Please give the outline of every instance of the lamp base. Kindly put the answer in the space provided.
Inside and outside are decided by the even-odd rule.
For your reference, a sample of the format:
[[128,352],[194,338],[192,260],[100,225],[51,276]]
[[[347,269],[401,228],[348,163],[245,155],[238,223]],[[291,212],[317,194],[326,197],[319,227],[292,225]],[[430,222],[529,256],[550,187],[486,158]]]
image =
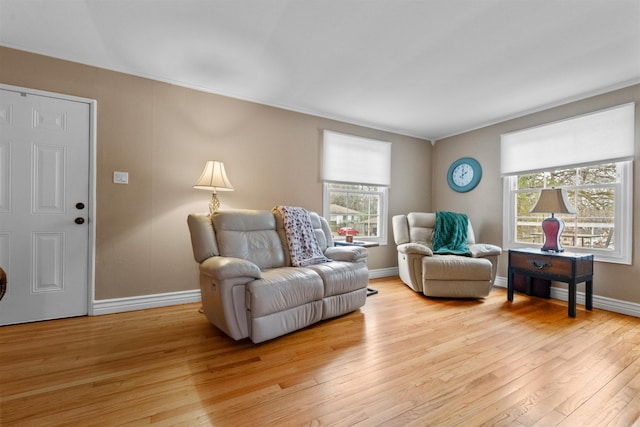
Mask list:
[[212,197],[209,203],[209,207],[210,215],[213,215],[220,207],[220,202],[215,191],[212,193]]
[[552,216],[542,221],[542,228],[544,235],[544,243],[541,249],[542,251],[557,252],[563,252],[564,250],[561,244],[560,239],[562,232],[564,229],[564,223],[561,219],[557,218],[552,213]]

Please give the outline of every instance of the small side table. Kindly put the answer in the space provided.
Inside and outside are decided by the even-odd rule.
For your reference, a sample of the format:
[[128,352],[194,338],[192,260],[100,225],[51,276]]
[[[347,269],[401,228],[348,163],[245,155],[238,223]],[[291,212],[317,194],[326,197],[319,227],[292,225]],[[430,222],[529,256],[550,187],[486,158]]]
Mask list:
[[334,246],[357,246],[369,248],[372,247],[376,247],[380,245],[376,242],[372,242],[358,241],[354,240],[353,242],[339,241],[335,241],[334,239]]
[[530,291],[531,277],[536,277],[544,279],[568,283],[568,317],[576,317],[577,283],[585,282],[585,309],[592,310],[593,288],[593,254],[588,254],[565,252],[552,252],[542,251],[537,248],[509,249],[508,282],[508,300],[513,302],[514,294],[514,274],[523,274],[526,278],[527,291]]

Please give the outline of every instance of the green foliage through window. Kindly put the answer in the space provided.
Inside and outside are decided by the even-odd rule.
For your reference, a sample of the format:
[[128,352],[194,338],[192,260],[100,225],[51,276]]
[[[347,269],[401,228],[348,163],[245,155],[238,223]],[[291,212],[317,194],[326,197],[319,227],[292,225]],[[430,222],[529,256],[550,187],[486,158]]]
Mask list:
[[541,189],[554,187],[566,189],[570,202],[577,213],[573,215],[569,214],[556,215],[565,222],[565,230],[562,236],[564,247],[585,247],[612,250],[615,244],[613,237],[615,221],[616,186],[620,181],[617,163],[601,164],[521,175],[517,176],[516,205],[516,241],[522,243],[542,243],[541,221],[548,215],[530,213],[538,198]]

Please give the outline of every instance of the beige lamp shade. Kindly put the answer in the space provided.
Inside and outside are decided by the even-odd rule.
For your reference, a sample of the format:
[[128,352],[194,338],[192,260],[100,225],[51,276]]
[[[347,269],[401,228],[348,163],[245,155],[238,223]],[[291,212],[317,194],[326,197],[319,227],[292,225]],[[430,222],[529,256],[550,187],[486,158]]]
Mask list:
[[199,189],[215,191],[233,191],[234,189],[226,174],[225,168],[223,163],[218,161],[207,161],[204,169],[198,181],[194,184],[194,188]]
[[566,191],[563,189],[550,188],[552,189],[542,189],[538,200],[536,204],[530,212],[533,213],[550,213],[575,214],[575,211],[568,200]]
[[214,213],[220,208],[220,203],[217,197],[217,191],[233,191],[234,189],[229,180],[226,174],[225,168],[223,163],[218,161],[207,161],[204,169],[200,177],[193,187],[193,188],[212,191],[212,197],[209,204],[210,214]]

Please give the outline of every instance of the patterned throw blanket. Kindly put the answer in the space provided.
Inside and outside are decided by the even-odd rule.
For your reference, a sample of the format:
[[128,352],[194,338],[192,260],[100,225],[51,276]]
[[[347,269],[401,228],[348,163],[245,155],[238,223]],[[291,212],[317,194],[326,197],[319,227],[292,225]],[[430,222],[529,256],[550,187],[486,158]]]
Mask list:
[[438,211],[436,214],[436,223],[433,235],[433,252],[440,254],[471,255],[471,252],[467,244],[468,232],[468,215],[444,211]]
[[313,229],[308,211],[303,208],[286,206],[275,206],[272,211],[280,213],[284,221],[284,230],[291,258],[291,262],[293,266],[298,267],[332,261],[323,255]]

